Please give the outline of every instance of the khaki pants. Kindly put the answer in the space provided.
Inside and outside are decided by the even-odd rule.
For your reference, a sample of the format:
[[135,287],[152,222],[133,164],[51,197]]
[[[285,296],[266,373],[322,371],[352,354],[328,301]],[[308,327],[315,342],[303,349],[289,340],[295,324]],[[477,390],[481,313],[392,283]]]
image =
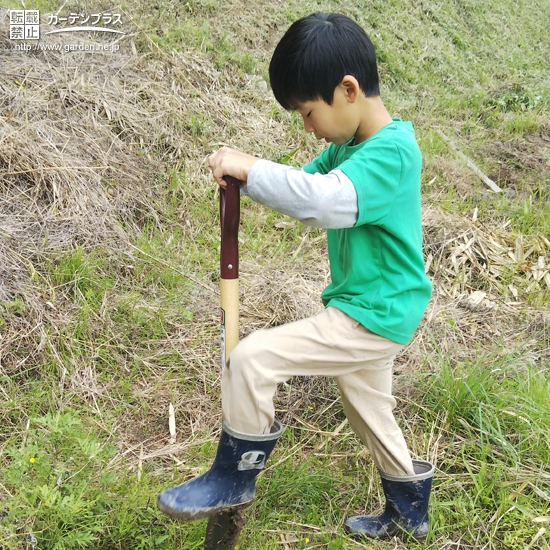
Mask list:
[[385,473],[395,475],[414,475],[412,463],[403,435],[392,413],[397,401],[391,396],[393,359],[403,346],[373,333],[336,308],[330,307],[313,317],[265,330],[256,331],[241,341],[231,353],[229,362],[222,375],[222,405],[224,418],[233,429],[252,434],[268,433],[274,421],[275,413],[273,399],[277,385],[293,376],[332,376],[336,378],[347,418],[353,430],[368,448],[377,467]]

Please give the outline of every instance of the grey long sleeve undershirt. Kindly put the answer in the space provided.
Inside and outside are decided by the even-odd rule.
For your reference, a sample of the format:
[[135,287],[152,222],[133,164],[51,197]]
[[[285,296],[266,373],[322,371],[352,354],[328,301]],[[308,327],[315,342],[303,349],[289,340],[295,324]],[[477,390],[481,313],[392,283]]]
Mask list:
[[247,184],[240,190],[257,202],[298,220],[305,224],[313,227],[337,229],[355,226],[358,215],[357,194],[352,181],[340,170],[334,170],[325,175],[317,173],[312,174],[284,165],[265,160],[259,160],[249,170]]

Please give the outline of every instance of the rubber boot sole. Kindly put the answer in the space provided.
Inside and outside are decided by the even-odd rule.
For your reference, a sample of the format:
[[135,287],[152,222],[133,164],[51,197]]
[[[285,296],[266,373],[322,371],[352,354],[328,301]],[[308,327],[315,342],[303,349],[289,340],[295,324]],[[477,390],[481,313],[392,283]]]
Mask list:
[[394,538],[398,538],[404,542],[412,542],[416,541],[421,542],[425,541],[427,537],[427,533],[425,534],[417,535],[413,533],[410,533],[399,527],[389,533],[381,534],[372,537],[366,534],[352,532],[345,526],[346,532],[353,538],[364,540],[389,540]]
[[210,508],[206,510],[202,509],[181,511],[174,510],[166,506],[160,501],[160,496],[157,499],[157,506],[162,512],[174,519],[186,521],[191,521],[207,519],[216,515],[234,511],[239,511],[251,505],[253,501],[253,499],[237,505],[221,507],[214,509]]

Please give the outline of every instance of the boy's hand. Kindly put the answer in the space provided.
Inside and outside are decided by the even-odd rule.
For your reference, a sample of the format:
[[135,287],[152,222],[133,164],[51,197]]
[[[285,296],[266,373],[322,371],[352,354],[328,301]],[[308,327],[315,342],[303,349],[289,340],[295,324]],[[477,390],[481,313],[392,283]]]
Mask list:
[[220,186],[225,187],[226,183],[223,176],[231,176],[241,181],[241,187],[246,184],[248,173],[252,165],[259,159],[255,157],[227,147],[223,147],[208,157],[208,162],[214,177]]

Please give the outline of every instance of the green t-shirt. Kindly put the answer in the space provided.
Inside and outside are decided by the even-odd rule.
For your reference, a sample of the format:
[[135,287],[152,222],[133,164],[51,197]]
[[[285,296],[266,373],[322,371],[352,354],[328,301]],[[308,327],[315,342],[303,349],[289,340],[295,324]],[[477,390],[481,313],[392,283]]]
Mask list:
[[339,146],[332,144],[313,161],[304,167],[305,172],[326,174],[335,169],[341,170],[354,183],[358,200],[358,218],[354,228],[328,229],[328,249],[332,283],[322,292],[323,305],[336,307],[373,332],[403,345],[410,341],[421,319],[431,295],[432,285],[425,273],[422,246],[420,182],[422,160],[412,124],[395,118],[392,123],[388,124],[367,140],[357,145],[347,144]]

